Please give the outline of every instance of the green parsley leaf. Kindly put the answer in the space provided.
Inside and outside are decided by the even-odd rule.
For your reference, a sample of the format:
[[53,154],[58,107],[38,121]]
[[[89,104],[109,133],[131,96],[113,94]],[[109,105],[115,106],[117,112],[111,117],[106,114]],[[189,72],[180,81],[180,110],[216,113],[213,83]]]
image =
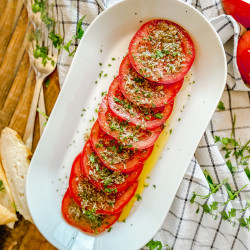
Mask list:
[[250,215],[247,219],[246,217],[246,220],[243,218],[238,219],[240,223],[240,226],[243,227],[247,227],[249,232],[250,222]]
[[38,1],[40,0],[35,0],[34,3],[33,5],[32,3],[32,11],[35,13],[41,12],[41,13],[45,11],[45,2],[42,0]]
[[162,117],[163,117],[161,113],[158,113],[153,116],[158,119],[162,119]]
[[6,188],[3,186],[3,181],[1,179],[0,182],[0,191],[2,191]]
[[196,193],[194,191],[192,198],[190,199],[190,203],[193,204],[196,197]]
[[249,180],[250,180],[250,171],[248,167],[247,166],[244,170]]
[[51,41],[52,41],[55,48],[60,48],[58,47],[62,44],[63,40],[62,37],[58,36],[60,35],[55,34],[55,31],[53,30],[51,31],[50,32],[48,36]]
[[224,205],[228,204],[231,200],[234,200],[237,196],[248,184],[245,185],[240,189],[236,192],[232,191],[230,185],[227,183],[225,183],[225,185],[228,195],[229,195],[229,199],[225,202],[222,204]]
[[226,163],[226,164],[228,168],[232,174],[236,171],[237,171],[237,167],[233,167],[231,162],[229,159]]
[[83,19],[87,16],[85,15],[80,19],[79,20],[77,23],[77,31],[75,36],[72,37],[74,38],[81,39],[84,34],[84,30],[82,28]]
[[67,44],[62,47],[66,50],[64,51],[66,51],[70,53],[69,48],[72,42],[72,40],[70,40]]
[[201,206],[206,214],[210,212],[211,212],[211,210],[207,204],[206,203],[202,205]]
[[210,206],[210,209],[213,211],[218,209],[218,202],[214,201],[213,202]]
[[150,241],[146,244],[147,248],[148,246],[150,250],[161,250],[162,248],[163,247],[161,242],[160,241],[156,241],[152,240]]
[[55,21],[51,18],[50,18],[46,12],[44,12],[41,14],[41,18],[42,20],[45,24],[48,30],[52,27],[54,26]]
[[217,107],[218,109],[224,111],[225,109],[224,103],[221,101],[220,101]]
[[95,163],[96,161],[94,153],[92,152],[90,156],[89,155],[89,159],[91,163]]
[[142,196],[141,198],[140,194],[136,194],[135,197],[137,198],[137,202],[138,201],[142,200]]

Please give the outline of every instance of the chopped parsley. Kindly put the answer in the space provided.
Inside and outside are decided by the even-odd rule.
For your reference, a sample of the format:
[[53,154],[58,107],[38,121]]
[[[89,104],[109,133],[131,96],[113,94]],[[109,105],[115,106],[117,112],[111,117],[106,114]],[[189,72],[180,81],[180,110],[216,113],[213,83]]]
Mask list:
[[136,194],[135,197],[137,198],[137,202],[138,201],[142,200],[142,196],[141,198],[140,194]]
[[54,30],[50,31],[50,32],[48,36],[49,38],[53,43],[54,47],[57,48],[63,43],[63,41],[62,37],[58,36],[60,35],[55,34],[55,31]]
[[219,110],[224,111],[225,109],[224,103],[221,101],[220,101],[217,107]]
[[53,58],[48,57],[48,48],[44,46],[40,46],[37,44],[36,43],[36,47],[33,52],[33,55],[36,59],[41,58],[42,58],[42,64],[45,66],[47,64],[47,60],[51,60],[51,65],[52,63],[53,67],[55,62],[51,59]]

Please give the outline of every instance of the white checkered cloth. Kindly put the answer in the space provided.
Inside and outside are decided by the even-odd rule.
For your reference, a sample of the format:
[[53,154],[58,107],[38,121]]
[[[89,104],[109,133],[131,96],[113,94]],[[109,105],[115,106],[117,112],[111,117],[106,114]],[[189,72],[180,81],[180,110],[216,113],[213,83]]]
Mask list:
[[[219,0],[187,0],[187,2],[202,12],[207,19],[209,19],[221,38],[225,48],[227,58],[228,70],[228,75],[227,84],[221,100],[225,105],[225,111],[216,110],[212,119],[200,142],[193,159],[190,164],[181,184],[165,221],[161,228],[154,238],[155,240],[159,240],[173,249],[250,249],[250,232],[245,228],[241,227],[237,221],[234,227],[229,221],[224,221],[219,214],[216,221],[211,214],[205,214],[202,208],[196,214],[197,202],[203,205],[204,201],[198,197],[193,205],[189,201],[194,191],[199,194],[208,194],[210,190],[203,172],[205,170],[209,171],[214,183],[221,183],[227,178],[230,185],[233,191],[237,191],[246,184],[250,184],[242,166],[238,166],[235,159],[231,157],[232,164],[239,169],[232,175],[229,170],[222,155],[218,147],[214,142],[213,136],[216,135],[230,138],[232,129],[234,115],[236,115],[236,123],[233,138],[239,141],[243,144],[250,138],[250,94],[249,89],[242,80],[236,64],[236,52],[240,29],[238,25],[232,17],[226,15]],[[85,15],[84,24],[85,29],[101,11],[119,0],[55,0],[57,8],[61,9],[63,21],[62,22],[64,26],[65,41],[69,41],[76,31],[76,24],[80,17]],[[250,185],[248,185],[238,196],[233,202],[228,203],[223,209],[227,211],[233,208],[244,208],[246,205],[246,199],[250,197]],[[68,57],[68,53],[63,50],[58,65],[59,78],[62,85],[69,68],[72,58]],[[225,187],[222,186],[218,192],[205,201],[210,204],[214,201],[226,201],[228,197]],[[250,213],[249,209],[240,215],[244,217],[248,217]],[[71,49],[73,50],[79,41],[77,39]]]

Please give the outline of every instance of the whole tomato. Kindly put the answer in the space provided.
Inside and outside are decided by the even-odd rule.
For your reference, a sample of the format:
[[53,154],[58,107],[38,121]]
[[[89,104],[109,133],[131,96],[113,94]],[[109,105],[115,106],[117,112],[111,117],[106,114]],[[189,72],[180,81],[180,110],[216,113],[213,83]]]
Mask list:
[[250,84],[250,30],[249,30],[239,39],[237,51],[237,62],[239,70],[243,79],[246,83]]
[[225,10],[227,14],[232,15],[236,21],[240,23],[247,28],[250,28],[250,4],[249,0],[222,0],[222,3]]

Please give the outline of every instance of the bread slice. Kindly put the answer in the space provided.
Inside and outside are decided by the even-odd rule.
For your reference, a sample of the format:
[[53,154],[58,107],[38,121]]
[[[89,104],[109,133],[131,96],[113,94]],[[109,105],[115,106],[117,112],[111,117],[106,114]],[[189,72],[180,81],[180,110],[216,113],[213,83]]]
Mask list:
[[2,225],[6,224],[11,223],[17,220],[16,214],[11,212],[5,207],[0,204],[0,225]]
[[2,130],[0,142],[0,150],[3,167],[10,187],[15,204],[17,211],[27,220],[33,222],[29,211],[26,199],[25,192],[25,185],[27,172],[29,167],[30,161],[32,155],[30,151],[24,144],[17,132],[7,127]]
[[[17,218],[15,209],[13,205],[14,205],[14,201],[8,184],[2,165],[1,160],[0,163],[0,181],[2,184],[2,189],[0,192],[0,225],[2,225],[6,223],[9,223],[7,226],[8,226],[13,229],[14,223],[11,223],[17,221]],[[9,221],[7,222],[6,222],[6,218]],[[7,212],[6,210],[7,208]]]

